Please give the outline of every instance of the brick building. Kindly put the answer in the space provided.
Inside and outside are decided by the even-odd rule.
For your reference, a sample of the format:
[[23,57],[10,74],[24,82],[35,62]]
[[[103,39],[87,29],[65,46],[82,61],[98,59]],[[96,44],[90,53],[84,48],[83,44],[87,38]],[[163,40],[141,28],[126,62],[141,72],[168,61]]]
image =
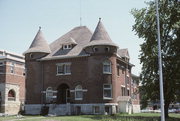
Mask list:
[[139,102],[138,98],[132,99],[134,87],[132,85],[132,77],[131,70],[134,65],[128,62],[130,58],[127,49],[119,49],[117,45],[111,40],[100,19],[97,26],[93,34],[86,26],[76,27],[53,42],[49,46],[47,43],[40,28],[28,50],[24,52],[27,71],[26,86],[26,101],[25,110],[27,114],[40,114],[43,105],[49,106],[49,114],[63,115],[80,114],[104,114],[105,112],[110,114],[118,112],[133,112],[133,104],[138,113],[139,107]]
[[25,97],[25,69],[24,64],[25,66],[24,57],[21,55],[2,50],[0,50],[0,113],[11,114],[17,114],[20,110],[20,105],[24,103]]

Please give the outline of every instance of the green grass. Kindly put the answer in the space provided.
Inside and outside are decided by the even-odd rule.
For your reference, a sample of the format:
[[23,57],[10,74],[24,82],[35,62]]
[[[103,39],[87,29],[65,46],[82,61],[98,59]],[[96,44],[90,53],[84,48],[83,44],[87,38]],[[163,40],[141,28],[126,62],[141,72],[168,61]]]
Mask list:
[[[105,115],[89,115],[71,116],[61,116],[53,117],[35,116],[25,116],[21,118],[19,118],[15,116],[0,117],[0,121],[159,121],[160,119],[160,114],[158,113],[141,113],[137,114],[130,114],[132,115],[124,114],[118,114],[113,116]],[[180,114],[170,114],[170,118],[167,120],[165,121],[180,121]]]

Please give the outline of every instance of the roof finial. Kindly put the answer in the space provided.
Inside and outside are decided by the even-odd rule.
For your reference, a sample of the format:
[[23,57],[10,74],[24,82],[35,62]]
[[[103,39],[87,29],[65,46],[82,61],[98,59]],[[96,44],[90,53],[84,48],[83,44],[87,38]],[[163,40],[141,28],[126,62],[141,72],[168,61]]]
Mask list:
[[41,26],[39,26],[39,30],[41,30]]
[[80,3],[80,26],[82,26],[82,1],[81,0],[79,1]]
[[99,21],[101,21],[101,17],[100,16]]

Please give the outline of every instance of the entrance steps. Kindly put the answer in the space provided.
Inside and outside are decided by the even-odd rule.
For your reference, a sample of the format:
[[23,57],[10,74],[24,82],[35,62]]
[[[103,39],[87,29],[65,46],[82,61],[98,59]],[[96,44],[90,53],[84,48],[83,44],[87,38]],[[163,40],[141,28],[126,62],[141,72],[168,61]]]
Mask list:
[[54,116],[63,115],[70,115],[70,104],[50,104],[49,106],[49,110],[48,115],[56,115]]

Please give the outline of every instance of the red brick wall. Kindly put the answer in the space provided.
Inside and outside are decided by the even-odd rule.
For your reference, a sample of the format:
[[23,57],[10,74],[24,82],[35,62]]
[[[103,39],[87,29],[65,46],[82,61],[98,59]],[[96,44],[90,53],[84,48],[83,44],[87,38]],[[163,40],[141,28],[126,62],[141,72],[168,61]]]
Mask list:
[[11,62],[7,62],[6,65],[6,81],[4,82],[11,84],[15,84],[19,85],[20,89],[19,92],[20,90],[19,96],[21,101],[24,101],[25,99],[25,76],[23,75],[24,71],[24,64],[19,64],[17,63],[15,64],[14,73],[11,73],[10,70],[10,66]]

